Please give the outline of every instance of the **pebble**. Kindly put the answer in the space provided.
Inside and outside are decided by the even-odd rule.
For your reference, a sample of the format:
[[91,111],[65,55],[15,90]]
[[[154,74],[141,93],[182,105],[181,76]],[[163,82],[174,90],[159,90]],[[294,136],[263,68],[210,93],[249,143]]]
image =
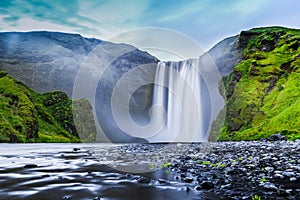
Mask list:
[[[274,141],[234,142],[229,142],[194,144],[190,144],[190,150],[187,150],[185,155],[178,155],[177,159],[175,156],[169,169],[175,181],[179,183],[183,182],[188,185],[185,189],[187,192],[191,190],[189,187],[194,188],[194,191],[205,191],[213,194],[217,196],[221,199],[250,199],[254,194],[258,194],[263,199],[275,199],[278,197],[283,197],[283,199],[300,199],[300,189],[298,193],[294,188],[299,188],[298,181],[300,178],[300,169],[299,162],[300,158],[299,149],[300,140],[296,142],[285,141],[281,136]],[[184,146],[184,145],[176,145],[176,148]],[[162,183],[165,181],[157,181]]]
[[268,189],[266,190],[276,191],[279,189],[272,183],[266,182],[268,183],[264,183],[263,186],[263,188]]
[[195,186],[194,190],[199,191],[203,190],[202,189],[202,187],[198,185],[196,186]]
[[165,184],[167,181],[164,179],[158,179],[158,182],[162,184]]
[[201,186],[202,188],[207,190],[212,189],[214,188],[214,184],[212,182],[206,181],[202,183],[201,182]]
[[277,178],[284,179],[284,176],[280,174],[276,174],[275,173],[274,178]]
[[32,168],[37,168],[39,166],[35,164],[28,164],[23,167],[27,169]]
[[137,181],[138,183],[143,184],[148,184],[152,181],[148,178],[144,177],[140,177]]
[[286,172],[286,171],[281,174],[288,177],[296,176],[295,175],[295,173],[293,172]]
[[185,177],[187,178],[183,178],[183,181],[187,183],[191,183],[195,180],[194,179],[190,177]]
[[297,181],[297,178],[293,177],[291,177],[290,180],[292,182]]

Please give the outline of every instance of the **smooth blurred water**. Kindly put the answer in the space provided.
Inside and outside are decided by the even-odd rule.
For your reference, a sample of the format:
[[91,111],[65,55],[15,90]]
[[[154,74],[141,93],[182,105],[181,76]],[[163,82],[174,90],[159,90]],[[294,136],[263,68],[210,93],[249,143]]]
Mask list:
[[[207,139],[203,130],[201,107],[202,103],[201,94],[201,78],[200,73],[197,69],[199,65],[197,60],[185,60],[187,61],[173,62],[158,62],[155,80],[155,85],[153,95],[153,105],[151,106],[162,107],[166,112],[162,112],[158,109],[153,108],[151,118],[156,121],[153,123],[158,126],[162,126],[161,130],[154,136],[148,139],[151,142],[199,142],[206,141]],[[163,126],[160,122],[164,122]]]
[[[172,173],[164,169],[160,169],[161,164],[168,161],[172,161],[184,146],[173,144],[164,149],[164,153],[159,154],[156,150],[165,147],[162,145],[136,145],[90,144],[0,144],[0,199],[90,199],[131,199],[155,200],[166,199],[198,199],[204,195],[200,192],[192,191],[186,193],[186,187],[190,186],[189,184],[176,182],[173,177]],[[139,181],[144,177],[150,181],[145,183]],[[162,184],[157,181],[164,178],[167,182]]]

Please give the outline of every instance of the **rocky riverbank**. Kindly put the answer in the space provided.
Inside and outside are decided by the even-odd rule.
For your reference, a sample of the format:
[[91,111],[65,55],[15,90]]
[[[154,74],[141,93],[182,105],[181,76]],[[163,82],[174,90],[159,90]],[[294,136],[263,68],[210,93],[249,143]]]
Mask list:
[[248,199],[252,200],[267,199],[300,199],[300,141],[286,141],[277,136],[274,141],[234,142],[183,144],[136,144],[124,145],[102,144],[30,144],[26,145],[14,144],[5,144],[0,147],[0,199],[120,199],[124,200],[141,199],[145,200],[182,199]]
[[[183,153],[171,162],[162,165],[171,175],[170,181],[174,180],[180,183],[189,183],[186,187],[186,192],[199,191],[206,194],[201,198],[206,199],[300,199],[300,141],[285,141],[285,138],[279,135],[276,135],[262,141],[246,142],[226,142],[218,143],[196,144],[191,145],[183,151],[173,148],[173,152],[179,152]],[[161,184],[165,180],[158,180]],[[143,149],[134,147],[136,149]]]
[[[180,157],[171,164],[170,170],[174,172],[176,180],[180,182],[189,182],[194,184],[194,190],[205,190],[213,194],[217,197],[223,199],[300,199],[300,141],[293,142],[281,141],[273,142],[240,142],[218,143],[205,144],[200,147],[196,147],[192,145],[187,154]],[[206,153],[200,152],[205,146],[207,150]]]

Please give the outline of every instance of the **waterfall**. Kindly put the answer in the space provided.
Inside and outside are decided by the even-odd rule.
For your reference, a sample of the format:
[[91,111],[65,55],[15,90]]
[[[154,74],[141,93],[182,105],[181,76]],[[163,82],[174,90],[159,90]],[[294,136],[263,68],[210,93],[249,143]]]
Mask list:
[[[203,131],[202,103],[203,99],[201,96],[203,84],[199,70],[199,62],[197,59],[177,62],[159,62],[156,69],[155,82],[153,93],[152,109],[150,113],[154,125],[156,124],[160,126],[159,132],[155,133],[155,135],[147,139],[151,142],[199,142],[207,140],[205,135],[206,131]],[[163,108],[165,112],[160,112],[161,108]]]

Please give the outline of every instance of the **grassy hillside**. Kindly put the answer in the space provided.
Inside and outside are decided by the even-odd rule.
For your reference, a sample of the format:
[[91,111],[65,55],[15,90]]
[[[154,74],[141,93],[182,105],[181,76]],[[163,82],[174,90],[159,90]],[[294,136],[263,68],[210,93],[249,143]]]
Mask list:
[[[43,94],[37,93],[30,89],[22,83],[12,78],[2,71],[0,71],[0,142],[81,142],[75,126],[72,111],[72,101],[65,93],[57,91]],[[80,129],[84,135],[87,141],[93,141],[96,130],[93,123],[92,113],[86,120],[88,124]],[[83,109],[91,109],[87,101],[85,100],[76,100],[74,104],[82,105]],[[81,110],[77,105],[77,114],[79,114],[87,110]]]
[[300,30],[296,30],[278,27],[272,27],[270,28],[259,28],[242,32],[239,37],[239,47],[242,52],[242,61],[236,65],[233,71],[230,75],[223,78],[225,86],[225,94],[227,99],[225,124],[221,129],[221,134],[218,140],[254,140],[269,136],[276,133],[280,133],[287,136],[289,140],[300,139],[300,39]]

